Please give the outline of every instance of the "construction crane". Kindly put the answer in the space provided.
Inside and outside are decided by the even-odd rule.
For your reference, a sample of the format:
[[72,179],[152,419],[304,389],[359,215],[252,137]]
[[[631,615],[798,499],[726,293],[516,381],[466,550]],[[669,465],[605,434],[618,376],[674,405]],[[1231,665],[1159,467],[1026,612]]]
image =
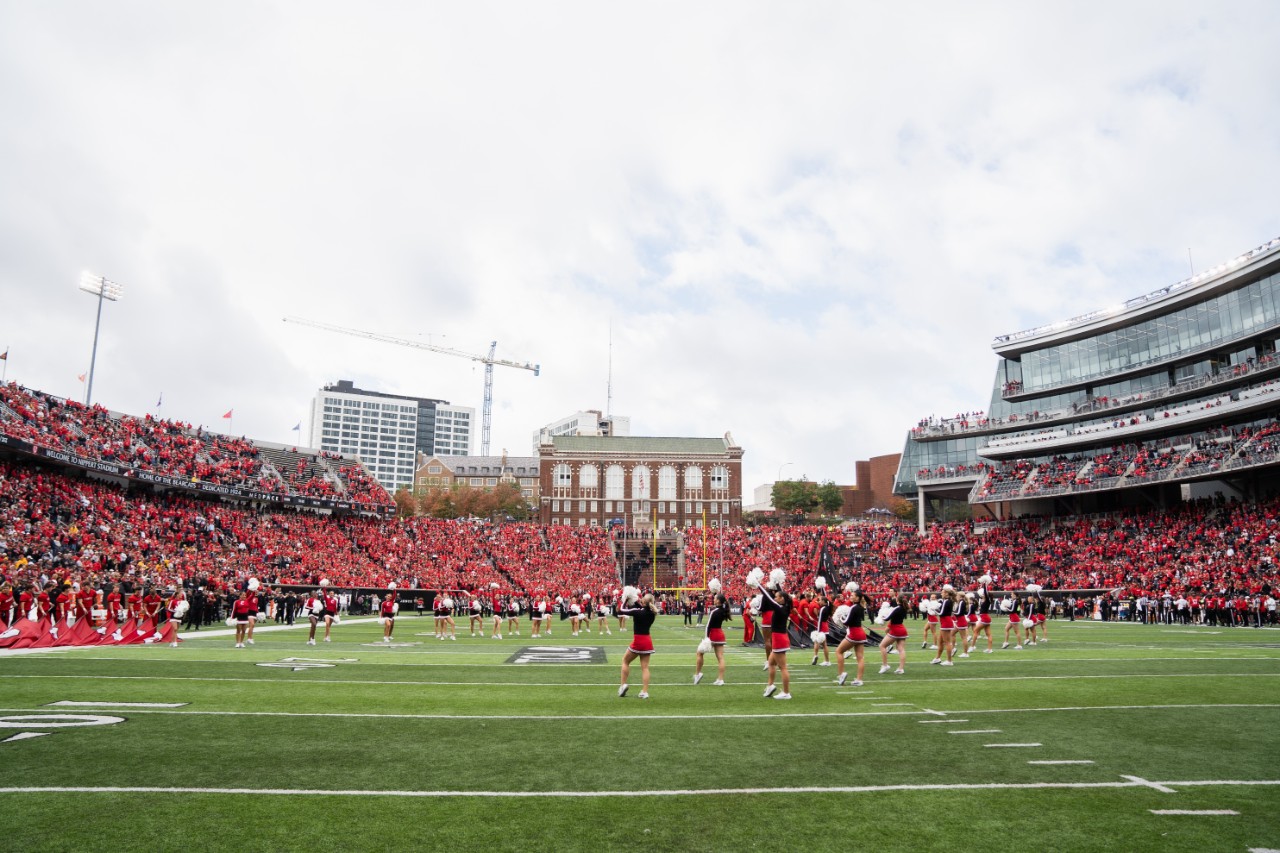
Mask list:
[[482,415],[482,456],[489,456],[491,431],[493,368],[497,365],[532,371],[535,376],[540,376],[540,365],[527,362],[522,363],[495,357],[497,342],[492,341],[487,356],[477,355],[446,347],[399,338],[379,333],[345,327],[302,318],[285,316],[283,321],[347,335],[459,357],[484,364],[485,370]]

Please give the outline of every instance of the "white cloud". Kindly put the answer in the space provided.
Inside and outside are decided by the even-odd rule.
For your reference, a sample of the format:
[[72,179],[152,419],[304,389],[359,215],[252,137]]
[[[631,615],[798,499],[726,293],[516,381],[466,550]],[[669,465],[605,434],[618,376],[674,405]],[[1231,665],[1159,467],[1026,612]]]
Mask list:
[[0,6],[0,185],[0,346],[12,346],[9,379],[76,397],[91,345],[93,304],[74,284],[85,266],[126,284],[125,300],[105,309],[95,397],[118,411],[147,411],[163,389],[166,415],[209,424],[234,405],[236,432],[287,442],[318,386],[344,377],[385,390],[480,406],[483,368],[465,361],[286,326],[279,318],[295,314],[483,353],[497,339],[499,356],[542,363],[543,376],[497,368],[493,445],[523,453],[536,426],[581,408],[604,408],[612,324],[614,413],[631,415],[636,433],[718,435],[730,430],[745,447],[747,489],[785,473],[851,483],[855,459],[895,452],[918,417],[987,407],[993,369],[992,336],[1096,309],[1176,281],[1187,272],[1187,248],[1202,269],[1280,233],[1271,187],[1280,183],[1273,3],[1090,5],[647,4],[626,8],[588,3],[352,6],[320,3],[184,5],[86,2]]

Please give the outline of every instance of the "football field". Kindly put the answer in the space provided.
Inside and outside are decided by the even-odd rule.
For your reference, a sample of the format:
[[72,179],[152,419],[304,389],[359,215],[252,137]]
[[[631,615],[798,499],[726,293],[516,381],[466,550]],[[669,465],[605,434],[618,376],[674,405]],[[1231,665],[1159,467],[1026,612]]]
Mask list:
[[555,622],[553,637],[530,639],[527,619],[519,636],[472,638],[461,623],[457,642],[435,640],[431,616],[399,618],[394,645],[386,645],[374,620],[349,620],[333,629],[334,641],[307,647],[305,627],[258,631],[255,646],[235,650],[229,629],[201,630],[181,645],[47,651],[0,655],[0,849],[17,850],[792,850],[1280,850],[1280,631],[1052,622],[1047,644],[974,655],[950,668],[929,665],[914,622],[905,675],[878,675],[878,652],[870,648],[864,686],[836,686],[834,666],[811,666],[807,650],[792,651],[792,701],[764,699],[763,651],[740,647],[740,627],[729,632],[727,684],[716,687],[714,658],[701,685],[692,684],[694,650],[702,631],[665,616],[655,625],[651,698],[640,700],[638,663],[627,698],[617,697],[619,665],[631,633],[569,635],[569,622]]

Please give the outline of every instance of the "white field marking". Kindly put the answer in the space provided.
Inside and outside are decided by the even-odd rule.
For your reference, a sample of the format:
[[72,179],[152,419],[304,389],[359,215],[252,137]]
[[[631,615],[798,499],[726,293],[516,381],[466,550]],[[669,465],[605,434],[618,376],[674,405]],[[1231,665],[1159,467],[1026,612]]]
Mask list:
[[[133,714],[212,716],[350,719],[465,720],[571,721],[675,720],[721,719],[835,718],[913,716],[919,712],[911,711],[778,713],[722,714],[653,714],[635,715],[619,714],[597,715],[461,715],[453,713],[445,714],[300,712],[272,711],[161,710],[156,709],[136,709]],[[0,715],[11,711],[24,713],[41,712],[41,708],[0,709]],[[0,717],[1,727],[5,718]]]
[[1030,760],[1026,763],[1030,765],[1091,765],[1096,763],[1091,760]]
[[181,708],[190,703],[148,703],[126,702],[113,702],[99,701],[95,702],[63,700],[58,702],[46,703],[45,707],[100,707],[123,708]]
[[947,716],[946,712],[933,710],[926,708],[921,708],[922,712],[934,715],[943,717]]
[[1235,816],[1241,814],[1237,811],[1224,809],[1220,810],[1165,810],[1149,809],[1150,813],[1157,815],[1174,815],[1197,816]]
[[[998,783],[910,784],[862,786],[690,789],[590,791],[461,791],[351,790],[185,787],[90,787],[86,786],[2,787],[0,794],[37,793],[105,793],[321,796],[424,798],[431,797],[476,798],[587,798],[699,796],[735,796],[748,794],[877,793],[900,791],[911,792],[924,791],[1059,789],[1066,790],[1123,789],[1147,786],[1127,781],[1114,782],[1032,782]],[[1195,783],[1204,786],[1231,785],[1280,785],[1280,780],[1232,781],[1205,780]]]
[[994,733],[1002,733],[1002,730],[996,729],[981,729],[977,730],[951,730],[947,732],[948,734],[959,735],[981,734]]
[[45,736],[52,733],[48,732],[20,732],[2,740],[0,740],[0,743],[6,743]]
[[1163,793],[1178,793],[1173,789],[1159,783],[1151,782],[1140,777],[1122,774],[1121,778],[1123,778],[1150,787]]
[[944,719],[921,720],[917,722],[924,724],[936,724],[943,723],[941,724],[964,723],[969,721],[966,719],[961,719],[950,718]]
[[1033,748],[1040,747],[1044,744],[1038,743],[1000,743],[998,744],[984,744],[984,748]]
[[[897,703],[873,703],[873,707],[915,707],[914,703],[902,702]],[[889,697],[880,697],[883,698],[891,698]]]
[[1165,629],[1160,632],[1168,634],[1184,634],[1207,635],[1216,635],[1224,632],[1219,631],[1205,631],[1190,629]]
[[1272,848],[1249,848],[1247,853],[1280,853],[1280,850]]

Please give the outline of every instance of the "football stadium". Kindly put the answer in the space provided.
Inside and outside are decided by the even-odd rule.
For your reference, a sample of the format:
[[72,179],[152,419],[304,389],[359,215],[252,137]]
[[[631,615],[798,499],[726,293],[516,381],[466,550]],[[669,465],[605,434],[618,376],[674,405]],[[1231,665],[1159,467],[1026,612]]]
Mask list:
[[[972,849],[1009,846],[1061,850],[1263,850],[1280,847],[1280,642],[1276,611],[1280,385],[1280,241],[1272,241],[1199,275],[1108,309],[995,339],[998,367],[987,409],[918,423],[907,436],[896,490],[918,504],[916,521],[854,520],[842,525],[633,527],[404,517],[357,457],[217,434],[179,421],[110,411],[9,382],[0,389],[0,654],[3,848],[12,850],[365,849],[497,850]],[[575,469],[556,482],[568,502],[598,487]],[[942,520],[948,501],[970,505],[972,520]]]

